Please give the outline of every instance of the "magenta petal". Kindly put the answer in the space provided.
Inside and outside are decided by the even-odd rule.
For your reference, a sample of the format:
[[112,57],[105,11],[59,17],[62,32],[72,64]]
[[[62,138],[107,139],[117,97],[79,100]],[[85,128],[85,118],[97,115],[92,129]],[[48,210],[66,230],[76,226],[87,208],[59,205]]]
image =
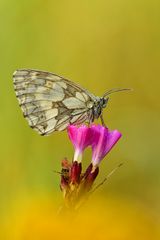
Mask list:
[[74,161],[77,160],[78,156],[84,151],[84,149],[90,145],[91,145],[92,141],[92,133],[91,128],[87,127],[88,126],[83,125],[79,127],[78,127],[74,125],[70,125],[68,128],[68,134],[70,139],[74,146],[75,150],[75,157]]
[[118,133],[118,130],[115,130],[108,132],[108,142],[107,146],[108,144],[106,151],[107,154],[117,142],[120,138],[122,135],[119,131]]
[[94,141],[92,144],[92,162],[94,166],[99,164],[100,162],[105,156],[112,148],[114,146],[121,136],[121,133],[116,130],[112,131],[110,131],[106,128],[99,125],[100,126],[96,126],[94,125],[91,127],[94,134]]
[[70,139],[74,146],[75,150],[74,157],[73,161],[76,161],[81,162],[82,156],[82,154],[85,148],[89,146],[92,146],[92,163],[94,166],[99,164],[100,162],[105,156],[112,148],[114,146],[121,136],[121,133],[116,130],[112,131],[100,125],[94,125],[94,124],[90,127],[83,125],[79,127],[78,127],[74,125],[70,125],[68,128],[68,134]]

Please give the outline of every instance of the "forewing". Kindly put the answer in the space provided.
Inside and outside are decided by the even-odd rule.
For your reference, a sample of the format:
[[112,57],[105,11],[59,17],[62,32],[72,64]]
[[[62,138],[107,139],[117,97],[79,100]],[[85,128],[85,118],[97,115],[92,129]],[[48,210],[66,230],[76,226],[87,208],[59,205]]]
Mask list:
[[36,130],[42,135],[47,135],[55,131],[60,131],[65,130],[70,123],[75,124],[73,123],[79,124],[89,120],[91,111],[90,110],[93,104],[94,96],[87,91],[76,84],[62,77],[52,73],[42,71],[26,69],[18,70],[13,74],[15,92],[22,110],[25,118],[28,120],[29,124],[32,128]]

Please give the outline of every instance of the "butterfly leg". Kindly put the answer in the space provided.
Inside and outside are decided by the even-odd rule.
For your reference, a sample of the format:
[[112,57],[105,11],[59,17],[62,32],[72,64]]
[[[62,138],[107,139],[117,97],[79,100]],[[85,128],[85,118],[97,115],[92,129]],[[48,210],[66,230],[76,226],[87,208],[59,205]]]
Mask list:
[[102,125],[106,128],[106,126],[104,122],[103,115],[101,113],[100,117]]
[[90,125],[94,122],[94,118],[92,112],[92,111],[88,113],[88,117],[87,126],[90,127]]

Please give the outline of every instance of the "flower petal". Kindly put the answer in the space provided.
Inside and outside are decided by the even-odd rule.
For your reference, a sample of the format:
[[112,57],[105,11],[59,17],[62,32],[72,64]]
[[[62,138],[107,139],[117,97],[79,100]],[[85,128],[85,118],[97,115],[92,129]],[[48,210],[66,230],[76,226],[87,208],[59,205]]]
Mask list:
[[84,150],[86,148],[90,145],[92,144],[92,133],[91,128],[84,125],[78,127],[74,125],[70,125],[68,128],[68,134],[70,139],[74,146],[75,150],[75,154],[74,161],[78,160],[78,156],[80,156]]
[[112,131],[109,131],[109,129],[99,125],[97,126],[94,125],[91,127],[94,135],[94,141],[92,144],[92,162],[94,166],[99,164],[100,162],[105,156],[112,148],[114,146],[121,136],[121,133],[116,130]]

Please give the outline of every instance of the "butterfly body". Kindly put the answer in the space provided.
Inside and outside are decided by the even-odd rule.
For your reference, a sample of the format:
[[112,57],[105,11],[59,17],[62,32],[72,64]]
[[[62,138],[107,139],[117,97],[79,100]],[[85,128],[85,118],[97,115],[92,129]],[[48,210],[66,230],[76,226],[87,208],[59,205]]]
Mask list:
[[85,89],[79,86],[79,85],[53,73],[43,71],[28,69],[21,69],[14,72],[13,76],[15,92],[24,116],[27,120],[31,128],[35,129],[42,135],[48,135],[55,131],[61,131],[66,129],[70,124],[74,124],[79,125],[86,122],[90,124],[96,119],[101,118],[103,125],[102,111],[106,106],[108,101],[108,97],[106,98],[107,94],[102,97],[97,97]]
[[105,108],[107,104],[108,100],[108,98],[98,97],[96,97],[96,101],[94,101],[94,104],[92,109],[93,113],[93,118],[94,116],[93,122],[95,118],[96,119],[97,119],[101,116],[103,108]]

